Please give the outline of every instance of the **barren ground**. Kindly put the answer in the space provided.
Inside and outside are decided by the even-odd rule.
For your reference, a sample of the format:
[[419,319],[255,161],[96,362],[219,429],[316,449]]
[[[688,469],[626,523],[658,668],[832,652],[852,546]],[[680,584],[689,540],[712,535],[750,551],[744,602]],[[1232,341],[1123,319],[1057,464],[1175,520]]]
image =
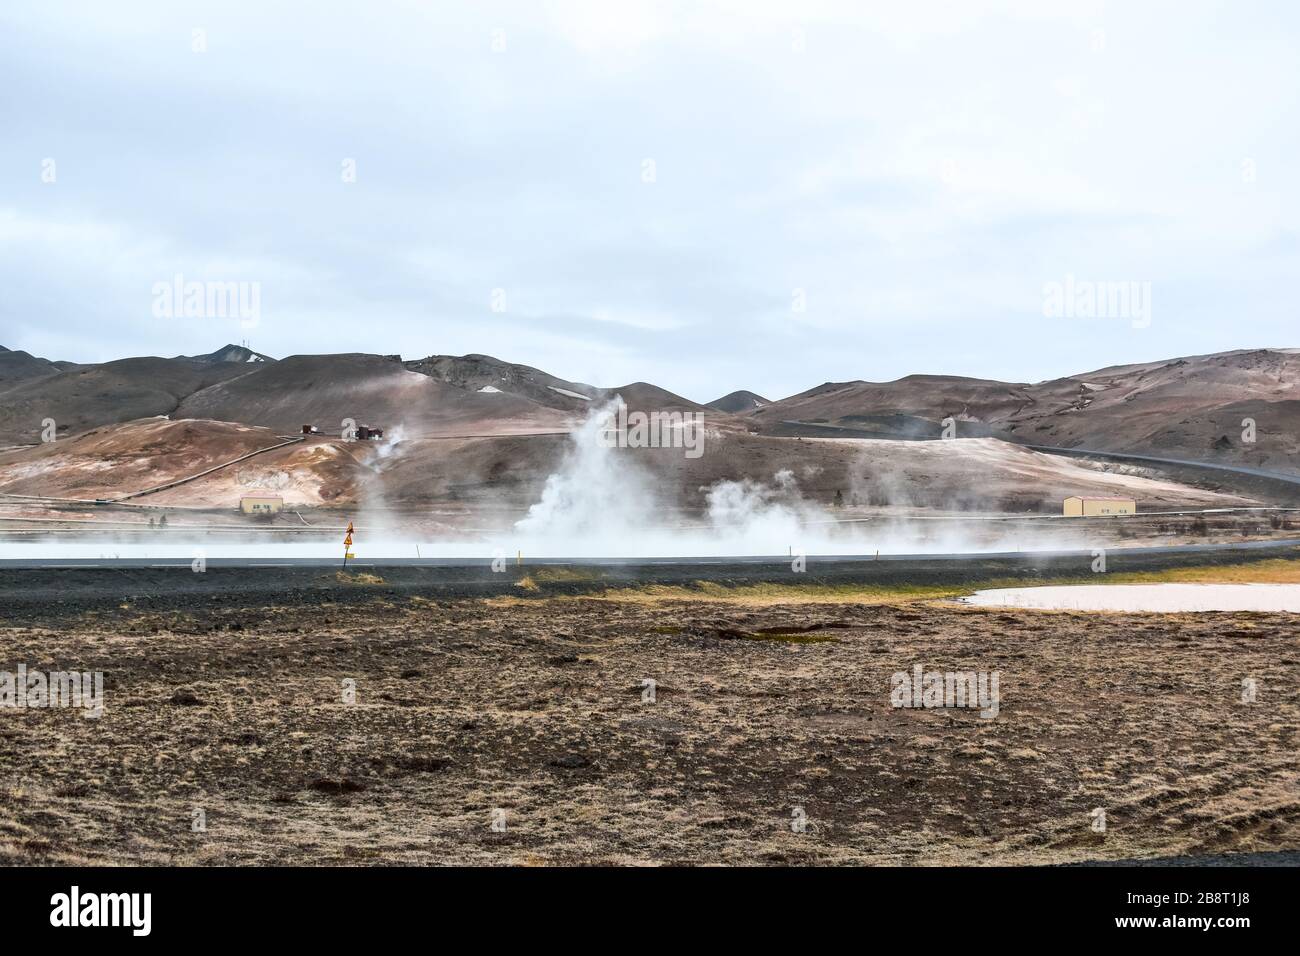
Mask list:
[[[0,710],[0,863],[355,864],[662,864],[1029,863],[1300,848],[1300,642],[1293,614],[1118,615],[971,609],[940,601],[736,596],[691,601],[627,590],[619,596],[436,600],[378,591],[368,599],[289,606],[199,597],[185,610],[132,605],[0,628],[0,668],[103,670],[107,710],[97,721],[70,710]],[[990,721],[971,711],[891,708],[890,676],[919,662],[928,669],[1000,671],[1001,711]],[[1244,678],[1257,681],[1257,703],[1241,703]],[[1108,830],[1093,833],[1091,810],[1105,809]],[[796,807],[806,812],[806,831],[791,830]],[[642,700],[646,678],[658,682],[654,702]],[[206,814],[206,831],[191,829],[194,809]],[[347,679],[356,681],[356,702],[341,699]]]
[[[5,495],[111,500],[200,474],[196,479],[133,499],[125,510],[144,523],[150,509],[170,508],[176,516],[203,509],[221,509],[227,522],[238,519],[238,499],[248,494],[276,494],[291,508],[402,509],[467,512],[469,527],[482,527],[503,508],[521,515],[541,497],[548,476],[561,469],[573,442],[566,435],[510,433],[506,423],[476,423],[477,437],[434,437],[400,425],[385,442],[347,442],[335,435],[321,435],[276,448],[298,433],[220,421],[150,418],[101,428],[52,443],[0,451],[0,505],[32,507],[34,503]],[[788,503],[827,510],[822,519],[914,513],[1059,514],[1063,497],[1076,494],[1133,496],[1144,512],[1300,503],[1294,493],[1235,490],[1217,485],[1223,476],[1164,476],[1147,467],[1108,464],[1041,453],[989,437],[951,441],[901,441],[849,438],[782,438],[747,434],[726,420],[706,430],[708,453],[693,459],[672,448],[620,450],[618,456],[661,491],[661,508],[698,517],[707,510],[706,492],[720,482],[747,479],[771,485],[779,472],[790,471],[798,489]],[[259,449],[272,449],[240,461],[235,460]]]

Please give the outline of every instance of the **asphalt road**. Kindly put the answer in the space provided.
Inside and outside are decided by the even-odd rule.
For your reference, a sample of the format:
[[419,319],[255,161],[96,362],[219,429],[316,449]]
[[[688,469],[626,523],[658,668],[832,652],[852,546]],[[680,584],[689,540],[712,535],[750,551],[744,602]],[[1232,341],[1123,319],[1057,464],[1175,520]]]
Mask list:
[[[106,562],[83,566],[0,567],[0,620],[10,625],[57,625],[89,611],[116,613],[123,605],[135,612],[211,613],[234,608],[309,607],[328,613],[326,606],[415,597],[436,600],[509,596],[524,598],[590,594],[616,588],[655,585],[694,589],[704,585],[731,587],[763,584],[904,587],[934,586],[974,590],[996,580],[1029,584],[1069,582],[1092,578],[1092,552],[967,555],[808,558],[805,572],[794,573],[788,556],[729,559],[548,560],[509,564],[497,573],[488,560],[397,559],[385,565],[349,562],[356,574],[341,574],[340,562],[209,562],[199,574],[185,560],[172,563]],[[1300,541],[1224,546],[1116,549],[1107,552],[1108,572],[1162,571],[1184,567],[1231,566],[1280,557],[1300,558]]]
[[[788,571],[794,555],[757,556],[580,557],[532,557],[518,565],[513,558],[506,560],[509,567],[642,568],[684,568],[783,567]],[[1017,562],[1028,566],[1068,559],[1092,561],[1091,549],[1062,551],[974,552],[897,554],[807,555],[809,565],[869,564],[879,562],[925,563],[934,562]],[[0,558],[0,570],[143,569],[191,569],[195,557],[69,558]],[[1107,549],[1108,560],[1117,557],[1166,556],[1226,552],[1284,551],[1300,548],[1300,539],[1293,538],[1233,543],[1113,548]],[[379,556],[348,561],[348,568],[490,568],[493,557],[436,557],[420,558]],[[265,555],[233,558],[205,558],[206,568],[342,568],[341,557],[277,557]]]
[[[1261,469],[1248,466],[1091,449],[1023,443],[1007,436],[990,432],[988,436],[1011,442],[1031,450],[1060,456],[1090,458],[1168,468],[1189,468],[1217,475],[1224,479],[1244,477],[1263,480],[1282,490],[1291,492],[1300,487],[1300,475]],[[942,440],[928,435],[914,437],[855,428],[848,426],[792,420],[783,420],[780,425],[819,431],[842,437],[854,438],[929,441]]]
[[1143,455],[1074,448],[1028,444],[1024,446],[1033,450],[1057,455],[1100,458],[1122,462],[1187,467],[1228,474],[1264,478],[1292,485],[1300,485],[1300,476],[1246,466]]

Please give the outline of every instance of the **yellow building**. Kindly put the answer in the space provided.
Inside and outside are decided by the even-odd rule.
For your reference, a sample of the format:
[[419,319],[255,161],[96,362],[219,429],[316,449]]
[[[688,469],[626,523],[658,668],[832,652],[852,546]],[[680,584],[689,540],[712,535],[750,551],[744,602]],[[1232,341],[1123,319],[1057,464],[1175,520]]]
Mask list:
[[279,496],[259,495],[255,496],[245,496],[240,499],[240,510],[247,514],[270,514],[280,512],[284,507],[283,498]]
[[1072,496],[1064,499],[1063,508],[1063,516],[1100,516],[1131,515],[1136,513],[1136,502],[1134,498],[1095,496]]

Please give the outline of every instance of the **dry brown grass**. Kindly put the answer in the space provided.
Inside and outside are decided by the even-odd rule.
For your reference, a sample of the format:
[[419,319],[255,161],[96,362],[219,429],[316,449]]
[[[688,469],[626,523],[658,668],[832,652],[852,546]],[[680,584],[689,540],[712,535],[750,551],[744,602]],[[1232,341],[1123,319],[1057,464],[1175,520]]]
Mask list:
[[[290,607],[197,607],[182,614],[104,613],[69,626],[0,629],[8,660],[49,667],[52,661],[106,672],[105,715],[94,721],[66,711],[33,710],[6,715],[0,730],[0,863],[372,864],[1044,863],[1151,855],[1300,848],[1300,644],[1291,615],[1117,615],[971,609],[924,600],[777,602],[769,590],[756,603],[533,599],[515,603],[420,600]],[[966,711],[905,710],[890,706],[890,675],[913,666],[1000,671],[1002,712],[992,721]],[[1108,832],[1092,833],[1090,810],[1106,808]],[[791,832],[791,808],[805,808],[811,827]],[[1258,681],[1258,702],[1242,704],[1241,682]],[[207,810],[207,832],[189,827],[193,807]],[[356,703],[339,699],[344,678],[356,680]],[[507,813],[506,832],[490,829],[494,809]],[[657,700],[643,700],[645,678],[657,681]]]
[[1199,583],[1300,583],[1300,560],[1288,559],[1272,559],[1240,565],[1212,566],[1176,569],[1160,572],[1122,573],[1108,576],[1107,583],[1149,583],[1172,582]]
[[350,585],[365,585],[372,586],[385,584],[384,578],[368,572],[345,571],[341,570],[334,576],[339,583]]
[[[655,605],[670,602],[682,602],[767,607],[785,604],[816,604],[831,605],[847,603],[883,604],[952,597],[969,593],[969,589],[946,586],[913,586],[760,584],[731,586],[699,580],[693,587],[654,585],[609,588],[586,594],[567,595],[563,594],[547,595],[544,600],[562,603],[595,601],[625,604]],[[538,600],[506,596],[484,600],[484,605],[504,608],[535,604]],[[534,591],[540,590],[539,582],[528,576],[519,585]]]
[[[1274,559],[1239,565],[1208,566],[1149,572],[1124,572],[1053,579],[1045,582],[1013,577],[992,578],[963,585],[772,583],[730,586],[701,580],[690,586],[653,585],[614,587],[583,594],[548,594],[544,600],[557,602],[596,601],[653,606],[673,602],[769,607],[777,605],[892,604],[917,601],[954,599],[984,589],[1030,586],[1037,583],[1089,585],[1176,582],[1215,583],[1300,583],[1300,559]],[[592,579],[590,572],[579,572],[570,576],[542,569],[518,581],[518,588],[540,594],[547,584]],[[489,607],[507,608],[537,603],[537,599],[505,596],[483,601]]]

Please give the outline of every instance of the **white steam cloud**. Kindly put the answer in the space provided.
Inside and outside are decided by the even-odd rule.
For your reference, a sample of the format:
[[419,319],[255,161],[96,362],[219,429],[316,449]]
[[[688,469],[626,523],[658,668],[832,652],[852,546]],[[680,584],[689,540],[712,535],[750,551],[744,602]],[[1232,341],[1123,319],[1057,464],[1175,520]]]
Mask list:
[[674,557],[813,554],[854,554],[988,550],[1010,550],[1011,542],[986,539],[976,545],[973,534],[930,522],[904,522],[895,517],[845,521],[803,495],[792,470],[779,470],[769,482],[749,479],[718,481],[704,489],[705,511],[703,517],[682,517],[676,498],[637,458],[635,450],[608,447],[598,440],[618,401],[595,409],[571,435],[570,447],[561,465],[547,480],[540,499],[506,537],[510,552],[518,549],[526,555],[560,557]]

